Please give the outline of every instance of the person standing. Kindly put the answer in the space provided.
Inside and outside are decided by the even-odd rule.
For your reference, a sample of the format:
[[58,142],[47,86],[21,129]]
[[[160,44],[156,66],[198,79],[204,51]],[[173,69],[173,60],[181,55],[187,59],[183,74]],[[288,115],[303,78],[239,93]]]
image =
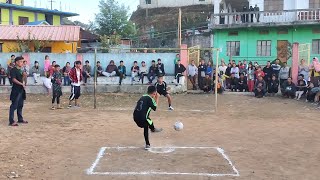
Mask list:
[[85,64],[83,67],[83,73],[84,85],[88,84],[87,83],[88,78],[92,77],[91,76],[91,67],[88,60],[87,61],[86,59]]
[[174,64],[175,66],[180,59],[180,54],[176,54],[176,56],[174,60]]
[[258,6],[257,7],[257,3],[254,8],[255,14],[257,21],[258,22],[260,22],[260,11],[259,13],[260,10]]
[[50,64],[50,59],[48,55],[45,56],[44,65],[44,74],[46,77],[49,70]]
[[264,75],[265,73],[264,79],[267,86],[267,89],[269,89],[268,84],[269,86],[269,81],[271,81],[273,70],[271,66],[270,61],[268,61],[267,64],[263,69]]
[[69,75],[71,82],[71,94],[69,100],[69,104],[68,108],[70,108],[72,107],[71,103],[74,99],[75,101],[75,107],[80,107],[79,104],[78,100],[81,95],[81,82],[83,78],[82,74],[81,65],[81,61],[76,61],[75,63],[75,67],[74,67],[70,70]]
[[235,74],[236,79],[237,78],[241,77],[239,75],[239,69],[234,62],[232,65],[231,72],[230,70],[231,74]]
[[60,105],[60,98],[62,95],[62,91],[61,87],[62,81],[62,74],[60,72],[60,67],[59,65],[55,65],[55,70],[52,76],[51,83],[52,81],[52,96],[53,94],[52,103],[52,108],[50,109],[54,110],[56,109],[54,105],[55,101],[57,102],[57,109],[63,109]]
[[26,87],[27,84],[27,80],[29,75],[29,70],[30,70],[29,66],[26,61],[24,61],[22,69],[23,71],[23,81]]
[[198,73],[199,71],[198,76],[198,85],[200,89],[203,89],[205,76],[206,76],[207,66],[205,64],[205,60],[202,59],[200,65],[198,67]]
[[28,124],[28,121],[25,121],[22,115],[24,101],[26,98],[26,93],[25,89],[26,87],[24,83],[23,85],[23,72],[22,68],[24,63],[24,58],[22,57],[18,57],[16,58],[15,59],[15,65],[16,65],[11,71],[11,76],[13,84],[10,96],[10,99],[12,103],[10,107],[9,116],[9,126],[18,126],[18,125],[14,120],[14,113],[17,109],[18,123]]
[[67,62],[65,66],[64,65],[62,72],[63,70],[64,80],[64,86],[69,86],[71,84],[69,74],[71,68],[70,63],[71,62]]
[[280,86],[282,87],[284,82],[288,80],[288,78],[290,75],[290,67],[288,67],[286,62],[283,63],[283,68],[282,66],[279,73],[280,81]]
[[303,59],[302,59],[300,64],[298,68],[298,74],[303,74],[304,78],[304,80],[309,81],[309,71],[310,73],[309,66],[305,63],[307,62]]
[[279,78],[279,72],[281,68],[280,61],[281,60],[277,59],[274,64],[271,65],[271,66],[273,70],[272,74],[275,74],[277,79]]
[[180,77],[182,77],[184,72],[186,71],[186,69],[184,65],[180,63],[182,62],[179,60],[178,60],[176,65],[175,66],[175,77],[177,84],[175,85],[179,85],[180,81]]
[[193,60],[192,59],[191,64],[188,65],[188,77],[191,82],[193,86],[193,90],[196,90],[197,89],[196,84],[196,80],[198,72],[198,68],[195,65],[195,61]]
[[252,63],[249,63],[247,73],[248,71],[247,78],[248,76],[247,82],[248,80],[248,90],[249,92],[253,92],[254,90],[254,69]]

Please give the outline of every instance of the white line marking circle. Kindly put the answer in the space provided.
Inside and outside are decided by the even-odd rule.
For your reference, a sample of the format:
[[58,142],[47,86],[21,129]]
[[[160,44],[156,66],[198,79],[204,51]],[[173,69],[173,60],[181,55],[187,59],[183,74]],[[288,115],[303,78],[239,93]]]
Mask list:
[[152,148],[148,148],[147,151],[153,153],[159,154],[164,153],[170,153],[175,151],[175,148],[169,147],[156,148],[150,147]]

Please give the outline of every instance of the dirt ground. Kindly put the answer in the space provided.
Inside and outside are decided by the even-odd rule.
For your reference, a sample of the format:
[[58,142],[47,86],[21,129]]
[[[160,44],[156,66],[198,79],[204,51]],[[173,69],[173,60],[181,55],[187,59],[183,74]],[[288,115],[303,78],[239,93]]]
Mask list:
[[[173,179],[190,180],[206,180],[210,179],[227,180],[258,180],[262,179],[271,180],[319,180],[320,160],[320,128],[319,111],[313,105],[293,100],[270,97],[259,99],[250,96],[232,95],[225,95],[219,96],[219,109],[217,113],[213,112],[214,96],[205,94],[193,95],[188,94],[174,95],[174,103],[175,111],[171,112],[166,111],[167,105],[165,98],[160,99],[159,111],[151,114],[156,126],[164,128],[163,132],[156,134],[151,134],[151,145],[163,147],[172,146],[206,146],[223,148],[241,175],[237,177],[216,177],[177,175],[108,176],[102,175],[87,175],[87,170],[92,165],[101,147],[128,146],[142,147],[139,150],[131,150],[126,153],[117,153],[97,168],[102,171],[123,165],[127,171],[148,167],[141,159],[146,152],[142,149],[144,145],[143,130],[136,127],[132,119],[132,110],[139,95],[108,94],[98,96],[98,110],[93,110],[92,96],[82,96],[81,109],[50,110],[50,97],[42,96],[28,95],[24,110],[24,117],[30,124],[17,127],[8,127],[8,117],[9,101],[7,95],[0,95],[0,179],[16,178],[25,180],[33,179],[84,180],[117,179],[132,179],[141,180],[158,179],[169,180]],[[215,170],[221,169],[221,173],[230,173],[230,166],[215,154],[209,154],[213,161],[201,160],[201,151],[193,151],[180,154],[175,158],[171,156],[167,159],[162,155],[152,154],[151,156],[156,162],[147,171],[153,169],[170,171],[170,164],[174,170],[184,167],[186,172],[194,172],[200,167]],[[184,123],[184,130],[179,132],[173,130],[173,123],[179,120]],[[63,104],[67,105],[67,97],[63,96]],[[182,163],[178,166],[176,160]],[[205,157],[209,153],[203,153]]]

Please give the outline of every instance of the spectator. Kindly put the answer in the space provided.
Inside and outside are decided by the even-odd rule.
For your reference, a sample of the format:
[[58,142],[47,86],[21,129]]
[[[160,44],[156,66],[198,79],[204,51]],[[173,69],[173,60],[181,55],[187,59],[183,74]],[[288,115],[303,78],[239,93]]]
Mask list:
[[259,69],[257,68],[261,66],[257,63],[259,62],[254,62],[254,66],[255,70]]
[[49,69],[51,62],[50,64],[50,59],[48,55],[45,56],[44,65],[44,71],[45,77],[49,71]]
[[255,13],[256,11],[255,15],[258,23],[259,21],[260,23],[260,11],[259,13],[260,10],[258,6],[257,7],[257,3],[254,8]]
[[158,65],[157,63],[158,68],[157,71],[158,69],[157,75],[159,76],[160,75],[165,76],[165,72],[164,65],[161,61],[160,57],[158,60]]
[[206,60],[202,59],[198,68],[198,85],[200,89],[203,89],[205,76],[206,76],[207,66],[205,65],[205,61]]
[[275,62],[276,63],[271,65],[271,66],[273,70],[273,73],[271,74],[275,74],[278,80],[279,76],[279,73],[281,68],[280,61],[278,58]]
[[256,71],[255,72],[255,77],[257,80],[260,75],[263,79],[265,76],[265,75],[263,71],[262,71],[260,66],[258,66]]
[[288,67],[286,62],[284,62],[283,65],[284,66],[280,68],[279,74],[280,82],[280,86],[282,86],[284,82],[288,80],[288,78],[290,75],[290,68]]
[[[71,69],[70,62],[67,62],[65,66],[63,68],[62,73],[63,71],[64,81],[64,86],[69,86],[71,85],[70,76],[69,78],[69,73]],[[50,72],[49,75],[50,77]]]
[[123,61],[121,59],[120,63],[120,67],[119,65],[117,70],[119,71],[117,71],[120,78],[119,79],[119,85],[123,84],[122,83],[122,80],[126,78],[126,66],[125,66]]
[[144,77],[148,75],[148,69],[145,62],[143,61],[142,60],[141,66],[139,72],[140,78],[139,76],[139,81],[138,81],[139,83],[141,79],[142,83],[143,85],[144,83]]
[[38,61],[36,61],[35,60],[34,65],[31,70],[34,80],[34,83],[37,84],[38,82],[39,77],[40,79],[40,69]]
[[249,11],[251,12],[250,15],[250,22],[253,23],[253,22],[254,12],[253,14],[254,10],[253,6],[250,6]]
[[213,67],[211,61],[208,61],[207,65],[206,74],[208,74],[212,79],[213,75]]
[[265,81],[264,81],[262,76],[258,76],[257,80],[255,84],[255,97],[260,98],[264,97],[266,92],[266,85]]
[[238,87],[237,87],[240,92],[247,91],[248,91],[247,79],[244,75],[244,73],[243,75],[241,72],[240,77],[238,81]]
[[236,78],[234,73],[232,73],[230,77],[230,88],[233,93],[233,91],[237,92],[238,86],[237,88],[238,84],[238,78]]
[[91,76],[91,67],[88,60],[87,61],[86,59],[85,64],[83,67],[83,75],[84,85],[88,84],[87,83],[88,78],[92,77]]
[[0,66],[0,86],[1,84],[1,80],[3,83],[3,85],[5,85],[7,74],[4,68]]
[[242,63],[241,61],[238,61],[237,67],[240,68],[240,67]]
[[137,61],[134,61],[134,64],[131,68],[131,81],[132,83],[136,80],[134,78],[139,75],[139,67]]
[[50,78],[53,74],[55,69],[56,61],[53,61],[51,66],[49,66],[48,71],[48,73],[50,74]]
[[301,59],[301,62],[298,68],[298,73],[303,75],[304,76],[304,80],[309,81],[309,71],[310,73],[309,66],[305,63],[307,62],[303,59]]
[[249,63],[247,73],[248,71],[247,78],[248,76],[247,82],[248,80],[248,90],[249,92],[253,92],[254,88],[254,69],[252,63]]
[[71,94],[69,98],[69,103],[68,108],[70,108],[72,107],[71,103],[74,99],[75,101],[75,107],[77,108],[81,107],[79,106],[79,102],[78,100],[81,95],[81,82],[83,78],[82,74],[81,65],[81,61],[77,61],[74,63],[74,67],[70,70],[69,75],[70,79],[72,83],[71,84]]
[[266,83],[267,87],[268,90],[269,81],[271,80],[273,72],[273,70],[271,66],[270,61],[268,61],[267,64],[263,69],[264,75],[265,73],[264,79]]
[[247,76],[247,69],[246,69],[244,64],[242,62],[239,67],[239,74],[244,74],[242,75]]
[[180,59],[180,54],[176,54],[176,56],[174,60],[174,64],[178,64],[177,63]]
[[310,79],[312,83],[313,83],[315,87],[318,87],[319,86],[320,74],[320,64],[318,58],[314,57],[316,58],[313,58],[312,64],[310,66],[311,74]]
[[225,81],[224,86],[226,88],[230,88],[230,82],[231,70],[232,66],[231,63],[229,63],[226,69],[225,74],[225,79],[224,83]]
[[50,93],[52,86],[51,78],[49,73],[46,73],[46,78],[43,80],[43,84],[47,91],[47,95],[50,96]]
[[107,67],[105,72],[102,72],[103,75],[107,77],[113,77],[117,75],[118,69],[113,60],[112,59]]
[[14,65],[15,61],[15,57],[16,59],[15,55],[11,55],[10,59],[7,61],[7,66],[11,66],[10,65],[12,62]]
[[184,72],[186,71],[186,69],[183,64],[182,65],[180,60],[178,60],[176,65],[175,66],[175,78],[177,82],[177,85],[179,85],[180,81],[180,77],[182,77]]
[[278,93],[279,85],[279,81],[276,76],[277,75],[273,74],[271,79],[272,80],[268,81],[268,85],[267,88],[268,86],[267,90],[268,88],[268,93],[272,95],[273,96]]
[[56,109],[54,105],[55,101],[57,102],[57,109],[62,109],[62,107],[60,105],[60,98],[62,95],[62,91],[61,87],[62,81],[62,75],[60,71],[60,67],[59,65],[55,65],[55,71],[52,76],[51,80],[52,84],[52,96],[53,94],[52,103],[52,108],[50,109],[54,110]]
[[10,85],[14,85],[13,84],[11,76],[11,72],[14,67],[15,67],[15,63],[11,63],[8,65],[7,72],[7,73]]
[[188,77],[191,82],[193,86],[193,90],[196,90],[197,89],[196,82],[196,78],[198,73],[198,69],[195,65],[195,61],[193,60],[192,59],[191,64],[188,65]]
[[246,60],[244,60],[243,63],[244,68],[247,70],[248,69],[248,65]]
[[149,84],[152,84],[153,80],[154,80],[156,75],[157,75],[158,71],[158,68],[155,63],[155,60],[152,60],[152,65],[150,66],[148,76]]
[[294,83],[292,82],[292,78],[290,77],[289,76],[287,80],[283,82],[282,89],[281,88],[282,94],[283,96],[289,98],[293,98],[295,97],[296,87]]
[[97,78],[99,76],[103,76],[103,69],[101,65],[100,61],[97,61],[96,68],[97,74]]
[[21,70],[23,71],[23,81],[26,87],[27,84],[28,76],[29,76],[30,68],[28,64],[27,65],[27,61],[23,61],[23,66]]
[[307,94],[306,102],[314,102],[315,96],[317,92],[314,92],[313,90],[315,86],[314,85],[312,82],[308,82],[307,91],[306,96]]
[[300,100],[301,96],[305,93],[306,93],[307,89],[307,81],[304,80],[304,78],[303,74],[300,74],[298,77],[298,79],[297,83],[295,96],[296,100]]
[[207,92],[207,93],[212,91],[213,85],[212,77],[211,79],[209,74],[206,74],[204,81],[204,85],[202,90],[205,92]]
[[239,69],[236,65],[235,63],[231,65],[233,66],[232,67],[230,72],[232,72],[230,73],[235,75],[235,78],[239,78]]
[[219,72],[220,76],[226,75],[225,74],[228,67],[227,65],[226,67],[226,65],[223,61],[219,67]]
[[[218,94],[222,94],[224,90],[224,89],[221,84],[220,79],[218,79],[217,90]],[[213,88],[212,86],[214,93],[215,91],[215,85],[216,81],[214,81]]]

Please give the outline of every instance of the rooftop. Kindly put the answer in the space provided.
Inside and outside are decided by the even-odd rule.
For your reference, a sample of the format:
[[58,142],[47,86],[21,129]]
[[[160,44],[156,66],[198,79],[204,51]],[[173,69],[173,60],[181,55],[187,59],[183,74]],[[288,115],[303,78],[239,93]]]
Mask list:
[[77,16],[80,14],[68,12],[64,12],[56,10],[52,10],[41,8],[37,8],[26,6],[17,5],[13,4],[4,3],[0,3],[0,8],[5,8],[9,9],[22,10],[36,12],[48,14],[60,15],[66,17]]
[[255,11],[247,12],[236,12],[228,13],[212,14],[209,23],[209,27],[213,29],[230,29],[234,28],[255,27],[263,27],[282,26],[315,25],[319,25],[320,21],[320,9],[296,9],[294,10],[268,11],[264,11],[254,12]]
[[80,27],[78,26],[46,26],[48,25],[42,26],[14,26],[0,25],[0,40],[11,40],[15,41],[19,39],[22,40],[35,39],[39,40],[60,41],[68,41],[75,42],[80,40]]

